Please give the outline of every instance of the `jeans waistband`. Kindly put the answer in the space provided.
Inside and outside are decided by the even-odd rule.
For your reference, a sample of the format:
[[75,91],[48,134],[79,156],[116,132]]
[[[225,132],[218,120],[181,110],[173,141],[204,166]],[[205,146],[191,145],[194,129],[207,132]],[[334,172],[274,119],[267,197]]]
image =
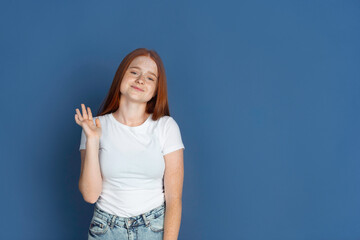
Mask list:
[[162,210],[164,210],[166,205],[165,201],[164,203],[163,203],[159,206],[150,210],[149,211],[139,215],[130,217],[122,217],[112,214],[109,213],[102,210],[95,204],[94,206],[94,210],[96,217],[99,217],[107,221],[109,226],[113,227],[115,225],[123,226],[124,224],[128,226],[132,225],[135,226],[142,224],[144,221],[145,225],[148,225],[148,220],[146,219],[152,215],[154,216],[163,212]]

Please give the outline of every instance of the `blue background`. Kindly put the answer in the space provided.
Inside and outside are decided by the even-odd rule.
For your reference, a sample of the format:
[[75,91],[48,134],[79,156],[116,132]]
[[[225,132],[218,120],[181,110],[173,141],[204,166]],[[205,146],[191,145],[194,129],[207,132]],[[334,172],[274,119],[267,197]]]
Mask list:
[[182,220],[179,239],[243,239],[247,240],[360,239],[360,136],[359,132],[360,82],[360,1],[113,1],[2,1],[0,7],[1,43],[1,96],[1,215],[0,226],[2,239],[86,239],[94,205],[85,202],[77,188],[80,171],[80,154],[79,149],[81,129],[74,121],[75,109],[85,102],[96,113],[108,90],[118,66],[125,55],[139,47],[155,49],[163,59],[168,79],[170,111],[180,127],[185,147],[184,157],[185,171]]

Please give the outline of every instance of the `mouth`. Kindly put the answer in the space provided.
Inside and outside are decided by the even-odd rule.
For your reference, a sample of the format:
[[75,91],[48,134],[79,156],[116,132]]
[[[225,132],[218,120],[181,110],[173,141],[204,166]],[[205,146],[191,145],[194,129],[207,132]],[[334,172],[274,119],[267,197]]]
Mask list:
[[133,88],[139,91],[145,91],[141,89],[134,86],[130,86]]

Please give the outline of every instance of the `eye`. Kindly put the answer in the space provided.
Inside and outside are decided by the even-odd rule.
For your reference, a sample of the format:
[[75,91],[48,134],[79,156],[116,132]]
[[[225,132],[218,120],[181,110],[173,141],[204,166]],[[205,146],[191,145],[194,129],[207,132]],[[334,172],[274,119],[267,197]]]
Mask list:
[[138,74],[135,72],[130,72],[133,73]]
[[150,79],[151,81],[155,81],[151,78],[147,78]]

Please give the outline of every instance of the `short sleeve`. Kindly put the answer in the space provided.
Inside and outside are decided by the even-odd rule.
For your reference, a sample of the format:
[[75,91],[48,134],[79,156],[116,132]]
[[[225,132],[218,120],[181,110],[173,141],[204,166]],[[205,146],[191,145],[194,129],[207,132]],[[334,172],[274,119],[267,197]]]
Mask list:
[[180,130],[179,126],[173,118],[169,116],[168,120],[166,121],[163,133],[163,143],[162,154],[165,155],[169,153],[182,148],[185,149],[184,144],[183,144]]
[[[83,129],[82,128],[80,143],[79,151],[83,149],[86,149],[86,136]],[[99,117],[94,117],[93,119],[94,125],[95,123],[95,119]]]

